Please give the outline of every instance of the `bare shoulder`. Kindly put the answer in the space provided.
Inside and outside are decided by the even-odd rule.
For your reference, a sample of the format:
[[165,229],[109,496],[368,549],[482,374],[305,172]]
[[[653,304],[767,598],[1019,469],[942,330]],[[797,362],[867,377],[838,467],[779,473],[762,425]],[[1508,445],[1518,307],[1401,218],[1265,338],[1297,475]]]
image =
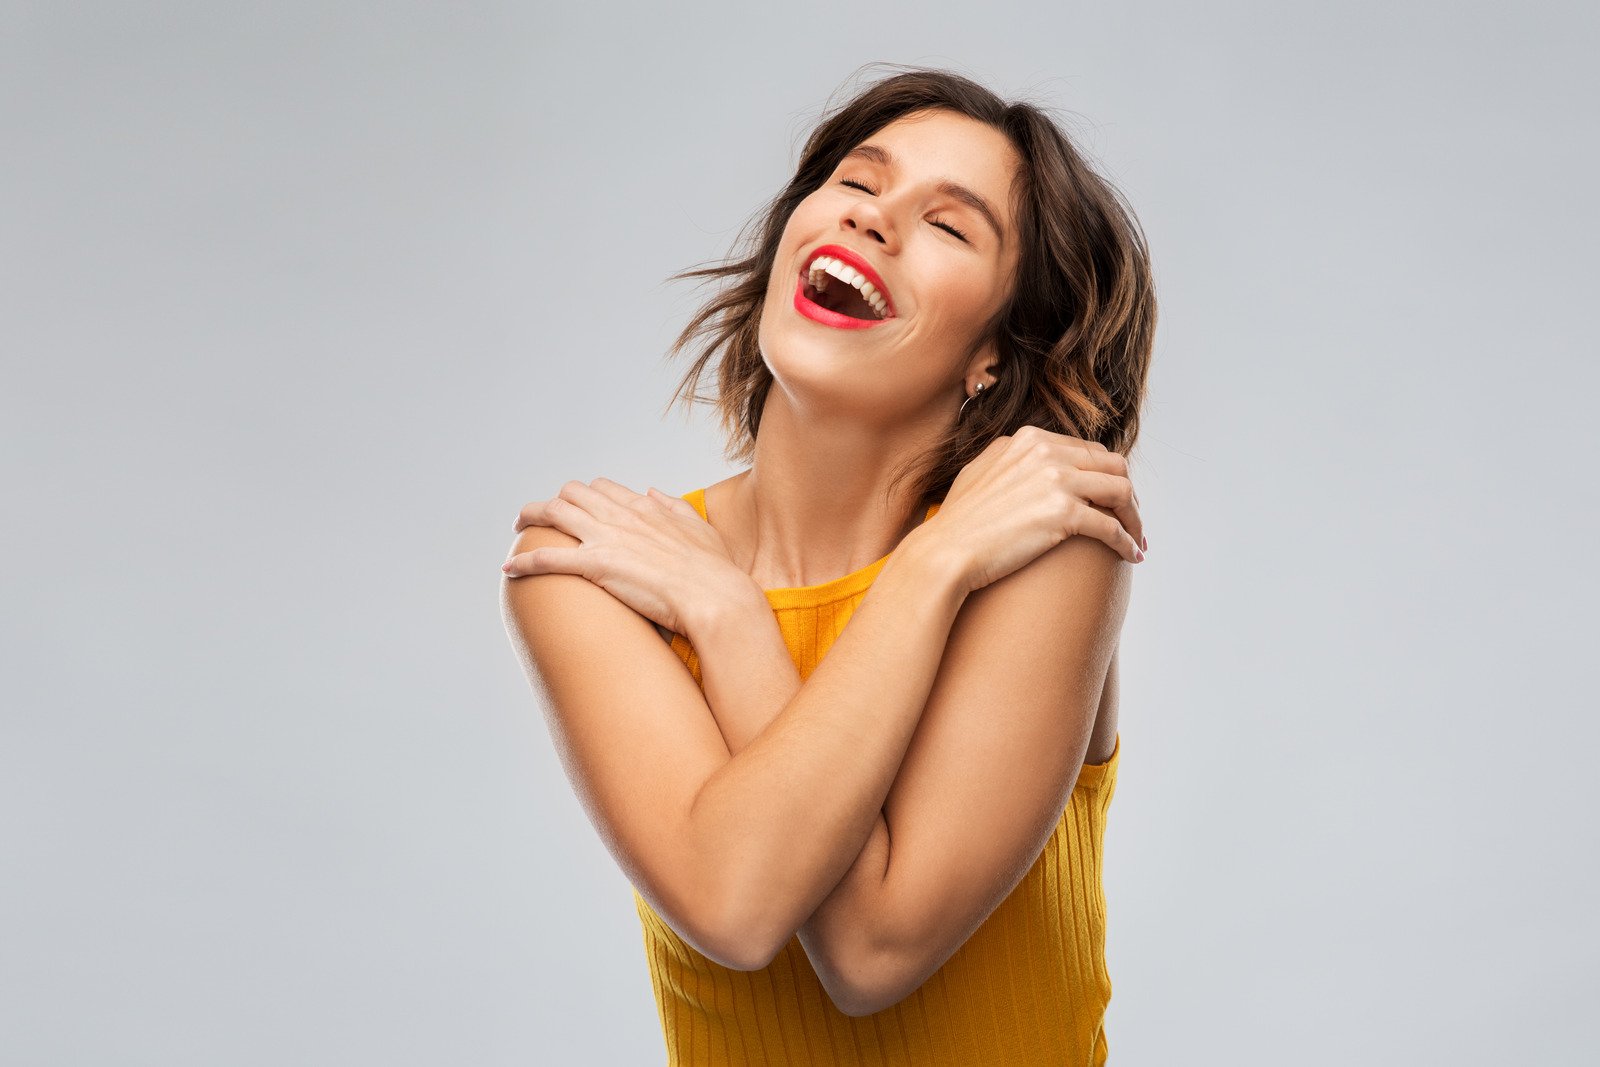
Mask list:
[[1116,682],[1117,652],[1132,590],[1134,566],[1101,540],[1085,535],[1069,537],[1015,572],[969,596],[955,622],[942,669],[953,678],[978,678],[993,661],[997,646],[1010,643],[1009,655],[1019,644],[1034,651],[1029,672],[1058,686],[1066,682],[1047,661],[1052,656],[1071,655],[1090,676],[1082,679],[1083,695],[1095,694],[1094,706],[1088,710],[1089,734],[1084,763],[1101,763],[1110,758],[1116,740],[1118,688]]
[[1029,632],[1029,639],[1042,649],[1067,641],[1083,647],[1095,662],[1108,664],[1114,654],[1131,594],[1134,566],[1103,541],[1082,534],[1067,538],[1015,572],[970,594],[953,624],[963,639],[953,640],[947,652],[959,657],[984,645],[973,629],[985,628],[992,634]]
[[1080,534],[1063,541],[1014,574],[1016,589],[1003,592],[1001,597],[1011,601],[1010,612],[1030,619],[1057,620],[1058,634],[1065,644],[1089,649],[1088,663],[1104,665],[1084,763],[1099,764],[1111,759],[1118,732],[1119,689],[1117,671],[1121,632],[1131,598],[1135,567],[1102,540]]
[[[614,601],[611,595],[580,576],[563,574],[547,574],[520,578],[515,581],[525,582],[527,578],[537,577],[543,580],[537,585],[537,594],[533,593],[531,585],[519,587],[528,590],[527,595],[515,597],[512,601],[575,597],[580,606],[585,601],[598,605],[603,604],[599,596]],[[581,540],[553,527],[534,525],[521,530],[508,555],[516,555],[542,547],[563,548],[581,546]],[[670,645],[673,635],[671,631],[649,620],[643,620],[665,644]],[[612,611],[603,611],[618,620],[627,623],[627,616]],[[627,612],[637,618],[636,613]]]

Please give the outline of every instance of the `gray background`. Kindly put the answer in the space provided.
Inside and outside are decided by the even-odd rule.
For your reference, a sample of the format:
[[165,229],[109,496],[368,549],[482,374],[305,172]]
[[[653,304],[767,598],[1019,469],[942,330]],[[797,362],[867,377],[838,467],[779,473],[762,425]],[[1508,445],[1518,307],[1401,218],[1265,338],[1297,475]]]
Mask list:
[[678,371],[661,358],[695,299],[669,272],[723,254],[740,223],[787,180],[800,137],[862,63],[945,65],[1054,107],[1137,209],[1154,247],[1162,314],[1145,432],[1133,466],[1151,536],[1122,643],[1124,757],[1106,844],[1115,1064],[1592,1063],[1597,980],[1594,480],[1596,168],[1593,5],[1259,3],[613,7],[496,4],[6,5],[0,43],[4,683],[0,743],[0,1050],[17,1064],[476,1064],[661,1062],[661,1039],[629,888],[576,802],[500,623],[497,584],[517,507],[576,477],[684,492],[727,475],[711,418],[662,413]]

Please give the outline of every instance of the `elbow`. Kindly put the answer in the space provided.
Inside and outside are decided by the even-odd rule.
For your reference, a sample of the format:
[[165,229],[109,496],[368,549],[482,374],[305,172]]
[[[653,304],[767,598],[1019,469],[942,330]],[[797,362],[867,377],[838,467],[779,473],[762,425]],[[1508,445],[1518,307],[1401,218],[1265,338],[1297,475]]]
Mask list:
[[897,1001],[863,992],[842,996],[833,990],[829,990],[829,997],[838,1011],[847,1016],[854,1018],[860,1018],[875,1014],[892,1005]]
[[764,942],[750,934],[749,928],[724,921],[708,907],[665,908],[649,900],[652,908],[689,947],[720,966],[736,971],[755,971],[766,967],[776,955],[776,951],[768,951]]
[[723,967],[745,972],[761,970],[770,965],[788,941],[766,931],[759,918],[752,915],[749,907],[727,907],[707,908],[701,915],[695,947],[703,954]]
[[830,1000],[841,1013],[854,1018],[869,1016],[890,1008],[905,998],[910,993],[880,969],[868,966],[847,973],[833,972],[823,984]]
[[[806,950],[822,987],[835,1008],[847,1016],[860,1018],[885,1010],[906,998],[916,987],[907,983],[908,972],[891,968],[887,955],[880,953],[867,958],[844,961],[831,958],[819,959],[813,954],[817,945],[806,941]],[[754,933],[758,928],[749,923],[709,923],[701,929],[703,935],[695,940],[694,947],[711,960],[728,969],[749,972],[767,969],[795,935],[781,938]]]
[[925,948],[926,941],[880,936],[887,932],[879,930],[880,937],[865,944],[857,944],[837,966],[830,966],[825,987],[830,998],[841,1012],[852,1017],[861,1017],[878,1013],[893,1007],[914,993],[943,961],[929,955]]
[[858,1018],[878,1013],[900,1002],[915,988],[907,983],[912,973],[900,965],[901,958],[884,946],[859,944],[846,948],[836,941],[830,944],[808,941],[806,947],[820,982],[835,1008],[845,1015]]
[[[696,849],[681,865],[683,870],[696,872],[691,885],[682,884],[677,898],[682,907],[679,913],[693,929],[694,937],[685,937],[698,952],[727,969],[749,972],[767,968],[795,934],[794,928],[785,930],[774,906],[774,895],[763,879],[747,871],[735,870],[728,857],[713,850]],[[689,826],[685,831],[686,838],[696,837],[691,805]]]
[[740,971],[755,971],[767,967],[783,947],[781,943],[773,947],[769,939],[759,936],[753,926],[728,909],[716,906],[716,897],[701,887],[676,886],[674,892],[660,893],[646,891],[639,880],[635,885],[650,907],[677,936],[692,949],[722,967]]
[[722,953],[723,958],[716,960],[723,966],[732,970],[750,972],[762,970],[769,966],[776,957],[778,951],[770,951],[763,945],[735,940],[728,943],[727,950]]
[[921,983],[908,983],[899,979],[891,979],[852,991],[842,1002],[835,998],[835,1003],[843,1013],[856,1018],[877,1013],[895,1006],[915,992]]
[[700,938],[701,944],[695,946],[706,956],[723,967],[733,970],[746,972],[762,970],[771,964],[783,946],[772,948],[767,941],[751,935],[749,928],[736,928],[729,930],[715,930]]

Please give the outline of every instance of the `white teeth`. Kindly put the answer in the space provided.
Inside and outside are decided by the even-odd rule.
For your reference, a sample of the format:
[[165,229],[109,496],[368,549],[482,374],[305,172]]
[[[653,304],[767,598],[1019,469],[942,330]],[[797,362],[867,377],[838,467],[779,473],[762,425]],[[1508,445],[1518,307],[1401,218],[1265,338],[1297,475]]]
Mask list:
[[858,290],[880,319],[888,317],[888,305],[886,299],[855,269],[830,256],[820,256],[811,262],[808,279],[814,288],[820,293],[826,290],[830,278],[837,278]]

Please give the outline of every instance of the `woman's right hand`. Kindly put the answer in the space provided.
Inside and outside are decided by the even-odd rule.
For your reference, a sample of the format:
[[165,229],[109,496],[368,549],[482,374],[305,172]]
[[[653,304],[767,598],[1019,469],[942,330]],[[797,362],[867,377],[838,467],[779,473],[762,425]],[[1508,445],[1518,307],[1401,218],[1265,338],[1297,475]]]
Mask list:
[[1102,540],[1129,562],[1142,562],[1143,528],[1125,457],[1096,443],[1025,424],[1013,435],[998,437],[958,473],[937,514],[924,525],[927,534],[947,538],[965,564],[964,586],[969,592],[992,583],[1020,568],[1071,536],[1082,534]]

